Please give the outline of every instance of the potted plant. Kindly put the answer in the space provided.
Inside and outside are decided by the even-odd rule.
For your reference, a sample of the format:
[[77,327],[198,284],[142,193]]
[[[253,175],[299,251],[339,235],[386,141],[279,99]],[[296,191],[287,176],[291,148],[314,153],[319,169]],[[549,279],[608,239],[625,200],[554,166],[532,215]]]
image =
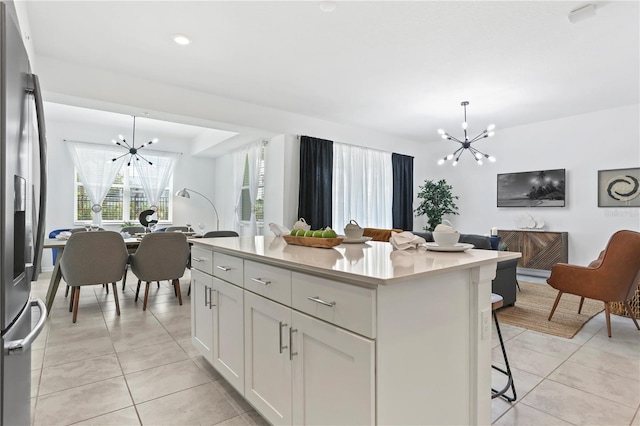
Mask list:
[[442,222],[442,217],[446,214],[457,215],[458,208],[454,201],[460,198],[452,194],[452,186],[446,183],[443,178],[436,183],[432,180],[425,180],[424,185],[419,186],[420,190],[417,197],[423,200],[415,210],[416,216],[426,215],[428,219],[428,225],[423,228],[428,231],[433,231],[437,225]]

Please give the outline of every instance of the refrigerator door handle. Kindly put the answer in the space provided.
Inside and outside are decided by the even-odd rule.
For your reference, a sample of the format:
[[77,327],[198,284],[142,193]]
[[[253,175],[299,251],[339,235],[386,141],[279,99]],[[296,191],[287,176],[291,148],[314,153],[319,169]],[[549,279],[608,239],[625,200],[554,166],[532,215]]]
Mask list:
[[9,341],[5,346],[8,355],[19,354],[30,347],[33,342],[38,336],[42,330],[45,324],[47,316],[47,309],[44,303],[41,299],[31,300],[30,303],[29,309],[34,306],[38,307],[40,311],[40,317],[37,323],[27,336],[20,340]]
[[47,202],[47,155],[46,132],[42,93],[37,75],[31,73],[31,87],[28,89],[34,94],[38,133],[39,145],[40,183],[38,220],[37,225],[36,240],[34,246],[33,273],[32,280],[36,280],[40,271],[45,231],[45,222]]

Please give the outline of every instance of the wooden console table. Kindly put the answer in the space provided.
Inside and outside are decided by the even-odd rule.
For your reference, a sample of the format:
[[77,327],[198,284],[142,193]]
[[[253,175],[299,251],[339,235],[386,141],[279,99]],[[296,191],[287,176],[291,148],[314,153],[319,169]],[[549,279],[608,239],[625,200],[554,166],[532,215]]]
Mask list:
[[518,260],[518,272],[531,275],[544,276],[548,276],[552,266],[557,263],[568,263],[568,232],[555,232],[531,230],[499,230],[497,235],[501,237],[502,244],[506,245],[509,251],[517,251],[522,253],[522,257]]

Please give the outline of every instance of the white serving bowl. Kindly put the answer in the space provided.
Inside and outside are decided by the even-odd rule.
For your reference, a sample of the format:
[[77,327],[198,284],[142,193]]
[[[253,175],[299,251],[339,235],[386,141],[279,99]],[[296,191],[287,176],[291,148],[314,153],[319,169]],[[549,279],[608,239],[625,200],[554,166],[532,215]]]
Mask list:
[[456,244],[459,240],[460,234],[457,232],[443,232],[433,231],[432,234],[434,241],[440,246],[452,246]]

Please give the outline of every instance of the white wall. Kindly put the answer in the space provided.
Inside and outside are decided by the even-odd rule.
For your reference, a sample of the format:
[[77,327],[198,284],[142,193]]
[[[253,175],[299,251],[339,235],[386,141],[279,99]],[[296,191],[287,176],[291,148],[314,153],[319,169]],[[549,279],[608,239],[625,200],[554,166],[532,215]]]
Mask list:
[[[623,107],[502,130],[498,128],[496,135],[477,144],[478,149],[497,157],[497,162],[478,166],[466,153],[455,168],[450,163],[437,167],[436,161],[454,150],[455,143],[442,141],[431,144],[425,170],[416,171],[416,187],[427,179],[446,179],[453,187],[453,193],[461,197],[457,203],[460,215],[449,218],[462,233],[486,233],[494,226],[503,229],[515,229],[514,216],[527,212],[545,220],[545,230],[569,232],[569,262],[584,265],[596,258],[614,232],[621,229],[640,230],[640,208],[597,208],[597,170],[640,167],[640,110],[638,105]],[[497,173],[527,171],[566,168],[566,208],[496,208]],[[494,119],[499,125],[499,116]],[[470,127],[474,124],[471,116]]]

